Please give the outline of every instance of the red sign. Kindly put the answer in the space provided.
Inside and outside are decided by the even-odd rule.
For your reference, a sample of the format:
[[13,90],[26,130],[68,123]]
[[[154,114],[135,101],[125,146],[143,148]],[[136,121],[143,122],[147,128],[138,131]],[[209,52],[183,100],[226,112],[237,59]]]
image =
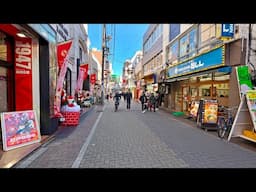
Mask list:
[[96,82],[96,74],[91,74],[90,79],[91,84],[95,84]]
[[62,43],[57,46],[58,59],[58,63],[60,66],[60,71],[59,76],[57,80],[56,91],[54,103],[54,115],[57,117],[62,117],[62,116],[60,112],[61,100],[61,96],[63,85],[63,84],[67,69],[67,62],[68,56],[72,41],[69,41]]
[[5,112],[1,114],[2,133],[3,143],[3,147],[4,151],[10,150],[13,149],[23,146],[38,142],[40,142],[41,138],[40,131],[39,129],[35,111],[31,110],[27,110],[29,111],[25,111]]
[[61,68],[65,60],[65,59],[67,56],[72,43],[72,40],[68,40],[70,41],[63,42],[57,45],[57,52],[58,64],[59,68]]
[[15,42],[15,89],[16,93],[15,96],[16,106],[16,110],[28,110],[32,109],[32,105],[33,101],[32,96],[32,40],[29,38],[17,38]]
[[85,72],[83,80],[86,80],[88,75],[88,69],[89,65],[87,64],[82,64],[84,65],[79,66],[85,70]]

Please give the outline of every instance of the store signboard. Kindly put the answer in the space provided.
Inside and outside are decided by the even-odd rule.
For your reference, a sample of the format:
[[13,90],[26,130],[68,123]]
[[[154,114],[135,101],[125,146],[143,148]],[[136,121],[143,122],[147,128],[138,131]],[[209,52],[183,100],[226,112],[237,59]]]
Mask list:
[[193,73],[200,71],[208,70],[209,69],[218,67],[224,65],[224,46],[222,46],[220,47],[215,49],[195,57],[187,61],[181,63],[177,65],[171,67],[167,69],[167,79],[176,77]]
[[204,123],[215,123],[213,124],[217,123],[218,111],[218,105],[217,100],[205,100],[204,103]]
[[23,146],[38,142],[40,142],[41,138],[40,131],[35,111],[33,110],[29,110],[25,111],[5,112],[1,113],[1,120],[2,134],[3,146],[3,150],[6,151],[17,148]]
[[240,87],[240,93],[242,94],[246,94],[247,91],[252,89],[253,87],[251,80],[251,75],[250,75],[248,66],[238,66],[240,67],[236,67],[237,74],[238,80]]
[[199,103],[199,101],[193,101],[191,105],[190,114],[193,118],[196,118],[198,113]]
[[221,35],[222,37],[226,37],[233,38],[234,34],[234,24],[222,24],[221,27]]

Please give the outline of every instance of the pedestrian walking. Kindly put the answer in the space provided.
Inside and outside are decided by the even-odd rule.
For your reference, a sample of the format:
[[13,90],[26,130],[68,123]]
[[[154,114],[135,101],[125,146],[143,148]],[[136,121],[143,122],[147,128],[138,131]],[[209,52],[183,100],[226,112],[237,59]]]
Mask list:
[[130,109],[130,107],[132,98],[132,94],[129,88],[128,91],[126,94],[127,108],[129,111]]
[[145,94],[145,92],[143,92],[142,95],[141,95],[139,100],[140,100],[142,108],[142,113],[145,113],[146,109],[147,102],[147,98]]
[[152,92],[149,98],[149,104],[150,108],[149,106],[150,110],[151,111],[152,111],[152,107],[154,112],[156,111],[156,99],[153,92]]

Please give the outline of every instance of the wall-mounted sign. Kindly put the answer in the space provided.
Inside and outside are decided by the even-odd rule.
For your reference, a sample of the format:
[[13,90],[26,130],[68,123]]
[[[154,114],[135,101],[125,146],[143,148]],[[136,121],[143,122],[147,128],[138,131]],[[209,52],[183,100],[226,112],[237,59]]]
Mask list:
[[29,110],[27,111],[23,111],[7,112],[1,113],[2,136],[3,142],[3,147],[4,151],[5,151],[17,148],[23,146],[38,142],[41,140],[40,130],[38,124],[35,111],[33,110]]
[[[16,110],[31,110],[32,108],[33,99],[32,94],[32,39],[30,38],[16,38],[15,43],[15,87],[16,95],[15,93]],[[26,98],[25,100],[23,99]]]
[[222,46],[220,47],[215,49],[195,57],[187,61],[181,63],[177,65],[171,67],[167,69],[167,71],[166,75],[167,79],[179,76],[190,74],[195,72],[207,70],[213,68],[220,67],[218,66],[224,65],[224,46]]
[[221,29],[221,36],[224,37],[228,37],[233,38],[234,34],[234,24],[222,24]]
[[227,40],[234,37],[234,24],[217,24],[216,29],[216,37],[224,40]]

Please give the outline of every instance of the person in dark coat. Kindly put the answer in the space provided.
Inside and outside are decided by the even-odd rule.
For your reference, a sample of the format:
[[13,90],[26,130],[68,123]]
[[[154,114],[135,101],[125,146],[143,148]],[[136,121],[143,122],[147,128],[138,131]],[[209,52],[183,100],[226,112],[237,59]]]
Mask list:
[[128,91],[126,94],[127,108],[128,109],[130,110],[130,107],[132,98],[132,94],[129,88]]
[[140,100],[142,108],[142,112],[143,114],[146,110],[146,106],[145,105],[147,102],[147,98],[145,94],[145,93],[144,91],[140,97]]
[[153,107],[153,109],[154,113],[156,110],[156,99],[154,95],[154,93],[151,93],[150,98],[149,96],[150,110],[151,111]]

